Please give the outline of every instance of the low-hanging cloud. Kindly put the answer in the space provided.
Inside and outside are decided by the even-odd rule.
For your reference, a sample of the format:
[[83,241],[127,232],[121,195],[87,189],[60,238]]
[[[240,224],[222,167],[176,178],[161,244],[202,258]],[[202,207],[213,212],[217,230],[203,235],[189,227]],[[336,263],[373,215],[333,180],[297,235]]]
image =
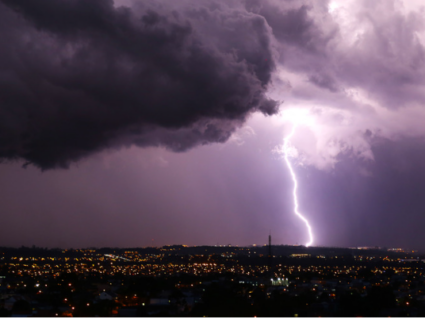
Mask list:
[[130,7],[118,6],[111,0],[57,0],[28,1],[2,0],[0,4],[0,153],[0,159],[22,159],[43,169],[68,166],[72,162],[101,149],[126,144],[136,144],[140,146],[161,145],[175,151],[183,151],[201,144],[226,141],[234,130],[253,112],[258,111],[268,114],[275,114],[279,104],[265,95],[275,64],[271,30],[263,16],[246,11],[242,5],[230,6],[212,1],[183,2],[179,5],[145,1]]

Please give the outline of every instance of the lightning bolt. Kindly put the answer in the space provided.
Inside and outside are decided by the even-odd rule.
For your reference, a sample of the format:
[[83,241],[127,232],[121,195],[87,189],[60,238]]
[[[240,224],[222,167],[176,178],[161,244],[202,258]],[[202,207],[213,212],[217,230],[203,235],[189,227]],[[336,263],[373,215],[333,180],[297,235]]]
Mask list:
[[306,245],[307,247],[311,245],[313,242],[313,236],[311,226],[310,226],[308,221],[298,210],[298,203],[297,192],[298,184],[295,173],[291,164],[288,157],[289,155],[289,149],[288,147],[289,141],[294,134],[296,129],[296,124],[294,124],[289,135],[288,135],[284,138],[284,142],[283,149],[285,161],[287,165],[291,175],[294,185],[293,191],[294,205],[294,211],[297,216],[305,223],[308,230],[310,240],[309,241]]

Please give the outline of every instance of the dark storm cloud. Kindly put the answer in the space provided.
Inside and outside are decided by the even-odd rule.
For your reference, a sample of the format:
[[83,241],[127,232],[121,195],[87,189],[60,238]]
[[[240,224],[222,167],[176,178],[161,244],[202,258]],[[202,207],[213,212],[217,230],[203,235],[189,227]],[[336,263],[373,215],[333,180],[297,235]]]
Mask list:
[[274,66],[271,31],[263,17],[246,11],[243,7],[220,5],[207,1],[180,8],[166,3],[143,2],[133,8],[115,7],[113,1],[97,0],[90,1],[74,0],[59,1],[45,0],[35,2],[19,0],[2,0],[0,4],[0,137],[0,159],[23,159],[42,168],[67,167],[69,163],[103,148],[119,145],[119,141],[142,146],[162,145],[174,150],[182,151],[200,144],[226,141],[236,127],[244,121],[247,115],[255,111],[271,114],[277,112],[277,102],[266,98],[265,94]]
[[320,87],[328,90],[332,92],[337,92],[338,90],[337,86],[333,78],[326,74],[321,73],[323,74],[316,74],[312,75],[309,77],[309,81]]
[[319,87],[336,93],[339,89],[337,81],[334,77],[332,68],[329,61],[332,56],[331,52],[327,52],[327,47],[332,40],[338,35],[338,29],[336,25],[332,23],[329,16],[325,17],[328,21],[324,23],[323,15],[327,15],[328,1],[317,2],[308,0],[295,2],[291,1],[274,1],[246,0],[245,4],[248,11],[254,12],[264,17],[271,28],[274,36],[279,45],[279,61],[282,67],[294,70],[301,74],[305,73],[309,81]]
[[254,12],[263,16],[271,27],[274,35],[278,41],[289,44],[300,46],[307,49],[314,50],[321,44],[320,30],[309,15],[309,11],[313,8],[311,6],[302,2],[294,5],[291,1],[274,3],[272,1],[246,0],[246,8],[250,11]]

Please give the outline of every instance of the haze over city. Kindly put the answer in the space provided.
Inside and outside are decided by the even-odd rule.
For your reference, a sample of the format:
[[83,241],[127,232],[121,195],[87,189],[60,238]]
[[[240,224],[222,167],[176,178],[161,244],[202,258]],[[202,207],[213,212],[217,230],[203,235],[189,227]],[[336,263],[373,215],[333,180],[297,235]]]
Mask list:
[[173,244],[198,245],[239,245],[266,244],[270,232],[276,245],[306,244],[309,239],[305,223],[294,214],[293,181],[284,159],[283,140],[298,123],[287,150],[298,180],[299,211],[309,220],[314,236],[313,246],[355,247],[360,246],[398,247],[425,251],[425,124],[425,51],[424,8],[421,1],[212,1],[41,0],[36,2],[21,0],[0,0],[0,186],[1,246],[28,246],[72,248],[95,247],[141,247]]

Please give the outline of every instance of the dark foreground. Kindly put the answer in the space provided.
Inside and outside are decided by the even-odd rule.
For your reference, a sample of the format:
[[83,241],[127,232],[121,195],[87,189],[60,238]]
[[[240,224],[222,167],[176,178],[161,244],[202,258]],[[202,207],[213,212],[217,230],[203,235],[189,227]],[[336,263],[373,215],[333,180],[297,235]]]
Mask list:
[[227,316],[425,316],[425,271],[421,256],[414,252],[392,251],[385,249],[311,248],[300,246],[273,246],[271,256],[267,246],[256,247],[208,246],[188,247],[175,245],[159,248],[70,250],[31,248],[0,248],[0,316]]

